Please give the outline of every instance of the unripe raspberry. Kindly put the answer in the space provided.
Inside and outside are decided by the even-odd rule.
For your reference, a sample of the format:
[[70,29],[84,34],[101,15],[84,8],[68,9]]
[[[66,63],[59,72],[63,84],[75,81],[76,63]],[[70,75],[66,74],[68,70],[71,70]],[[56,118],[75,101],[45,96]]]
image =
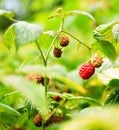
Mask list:
[[53,116],[52,118],[52,122],[57,123],[61,123],[62,121],[62,116]]
[[44,81],[44,77],[38,74],[34,74],[32,78],[33,81],[38,83],[42,83],[43,85]]
[[33,120],[33,122],[36,126],[40,127],[42,124],[42,118],[40,114],[36,114]]
[[59,101],[61,98],[62,97],[55,95],[57,96],[53,96],[53,98],[55,101]]
[[85,79],[89,79],[94,73],[95,71],[95,67],[92,65],[88,63],[84,63],[80,68],[79,70],[79,74],[81,78],[85,80]]
[[60,46],[64,47],[68,45],[69,43],[69,38],[65,36],[61,37],[60,38]]
[[91,60],[91,63],[94,67],[98,68],[102,65],[103,61],[103,58],[101,57],[95,57],[95,58]]
[[62,53],[62,50],[60,48],[56,48],[56,46],[53,51],[53,55],[57,58],[61,57]]

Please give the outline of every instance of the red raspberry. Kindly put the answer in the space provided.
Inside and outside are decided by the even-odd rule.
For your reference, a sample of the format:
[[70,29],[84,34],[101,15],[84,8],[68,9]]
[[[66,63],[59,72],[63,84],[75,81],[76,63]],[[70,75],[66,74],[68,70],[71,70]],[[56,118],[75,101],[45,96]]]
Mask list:
[[62,53],[62,50],[60,48],[56,48],[56,46],[53,51],[53,55],[57,58],[61,57]]
[[53,96],[53,98],[55,101],[59,101],[61,98],[62,97],[55,95],[57,96]]
[[84,63],[80,68],[79,70],[79,74],[82,79],[88,79],[93,75],[95,71],[95,67],[92,65],[88,63]]

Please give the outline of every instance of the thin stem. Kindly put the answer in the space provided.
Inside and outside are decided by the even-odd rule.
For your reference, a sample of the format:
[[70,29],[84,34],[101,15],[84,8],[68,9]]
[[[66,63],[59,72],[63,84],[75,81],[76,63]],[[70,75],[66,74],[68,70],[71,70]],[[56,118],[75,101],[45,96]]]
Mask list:
[[46,64],[46,59],[39,45],[38,41],[36,41],[36,44],[38,49],[41,54],[43,61],[45,67],[47,63]]
[[58,31],[54,38],[47,52],[46,57],[46,62],[47,62],[49,55],[49,54],[51,50],[53,45],[54,45],[54,43],[61,32],[60,30],[59,33]]
[[8,93],[4,95],[3,96],[0,100],[0,103],[3,99],[4,101],[4,97],[5,99],[6,97],[17,93],[20,91],[14,91],[10,93]]
[[90,56],[91,58],[91,48],[84,43],[82,42],[77,38],[71,34],[63,30],[61,31],[69,35],[80,43],[86,47],[89,51]]
[[60,108],[61,108],[67,101],[66,97],[63,102],[53,111],[47,116],[46,121],[59,109]]
[[10,18],[11,21],[17,23],[18,21],[12,18]]

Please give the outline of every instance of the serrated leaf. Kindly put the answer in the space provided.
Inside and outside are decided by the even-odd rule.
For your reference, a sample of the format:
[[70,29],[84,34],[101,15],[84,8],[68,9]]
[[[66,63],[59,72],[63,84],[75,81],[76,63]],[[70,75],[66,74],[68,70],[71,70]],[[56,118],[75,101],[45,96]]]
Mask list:
[[0,16],[4,16],[8,18],[10,18],[14,17],[14,13],[11,11],[1,10],[0,8]]
[[118,42],[119,40],[119,24],[117,24],[113,26],[112,31],[113,36],[116,42]]
[[115,88],[119,87],[119,79],[113,79],[109,82],[109,86],[113,88],[114,88],[117,87]]
[[26,22],[18,22],[14,24],[9,27],[6,32],[4,37],[5,45],[10,49],[13,43],[15,44],[16,48],[20,47],[19,46],[27,44],[36,41],[34,40],[38,40],[43,31],[41,27],[35,24],[31,24]]
[[74,14],[78,14],[83,15],[88,17],[95,22],[95,18],[89,13],[84,11],[78,10],[72,10],[74,11],[69,11],[64,14],[66,16],[73,16]]
[[99,50],[113,62],[116,60],[117,56],[116,51],[114,47],[110,42],[106,41],[96,41],[96,42],[92,44],[92,47],[97,50]]
[[117,24],[118,22],[119,24],[119,21],[112,21],[112,22],[105,24],[100,25],[94,30],[93,34],[95,39],[98,40],[108,40],[110,36],[111,38],[112,36],[112,29],[113,25]]
[[15,33],[15,43],[17,47],[21,45],[22,45],[33,42],[39,38],[43,31],[41,27],[35,24],[30,24],[26,22],[19,22],[15,24],[14,23]]
[[26,97],[28,101],[32,103],[41,113],[41,114],[44,119],[47,115],[47,102],[45,96],[45,88],[41,85],[36,84],[32,82],[28,82],[30,81],[24,79],[23,77],[19,76],[10,75],[5,77],[2,80],[3,83],[7,86],[12,87],[18,90]]
[[14,43],[15,38],[14,25],[11,25],[7,30],[4,35],[4,43],[8,48],[9,50],[11,48]]

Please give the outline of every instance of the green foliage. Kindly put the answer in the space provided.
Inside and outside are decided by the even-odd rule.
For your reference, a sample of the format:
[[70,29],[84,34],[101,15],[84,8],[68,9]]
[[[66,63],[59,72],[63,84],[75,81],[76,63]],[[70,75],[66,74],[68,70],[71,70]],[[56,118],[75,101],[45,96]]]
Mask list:
[[113,26],[119,22],[119,21],[114,21],[112,22],[100,25],[94,30],[94,38],[98,40],[109,40],[110,38],[111,36],[112,38],[112,30]]
[[0,16],[4,16],[8,18],[13,18],[14,17],[14,13],[11,11],[1,10],[0,8]]
[[[10,49],[13,43],[14,43],[16,48],[20,47],[19,46],[27,44],[33,42],[39,38],[43,31],[41,27],[37,25],[33,24],[30,24],[26,22],[18,22],[10,26],[6,32],[4,37],[5,41],[5,43],[9,49]],[[11,40],[10,38],[11,36]]]
[[114,47],[110,42],[106,41],[97,41],[93,43],[92,46],[94,49],[99,50],[101,51],[99,52],[101,52],[106,56],[113,62],[116,60],[117,56],[116,51]]
[[[3,83],[7,86],[13,87],[21,92],[27,99],[29,101],[38,109],[44,119],[47,115],[47,103],[44,93],[44,87],[41,86],[34,83],[28,81],[23,78],[24,77],[11,75],[9,76],[7,76],[3,78]],[[21,84],[22,82],[22,86]]]

